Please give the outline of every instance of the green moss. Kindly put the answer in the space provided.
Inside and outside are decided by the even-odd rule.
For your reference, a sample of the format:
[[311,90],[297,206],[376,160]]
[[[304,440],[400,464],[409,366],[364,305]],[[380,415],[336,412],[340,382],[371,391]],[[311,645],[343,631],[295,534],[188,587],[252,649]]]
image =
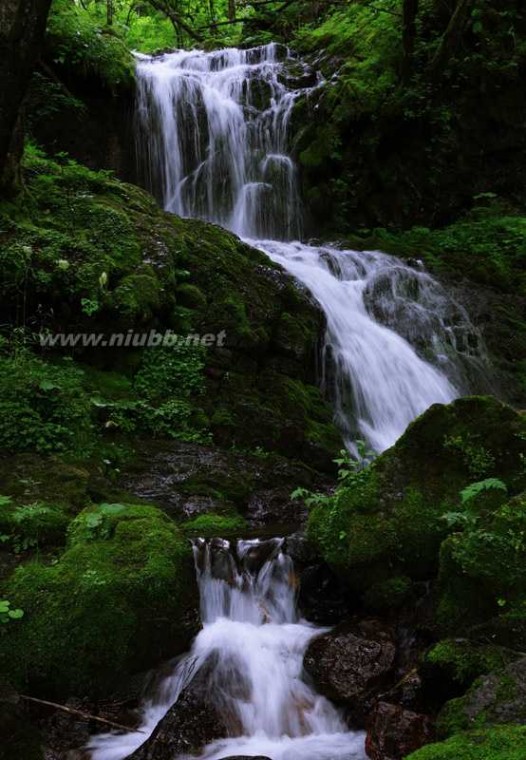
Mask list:
[[490,644],[477,644],[465,639],[444,639],[432,647],[425,655],[422,666],[425,672],[430,672],[443,683],[447,681],[458,688],[467,688],[479,676],[499,669],[516,659],[518,655],[510,650]]
[[65,543],[66,530],[71,518],[63,507],[37,502],[26,504],[17,504],[9,503],[0,503],[0,532],[9,538],[11,545],[16,549],[31,548],[45,546],[56,546]]
[[44,362],[23,352],[14,358],[0,357],[0,411],[3,421],[0,433],[0,448],[12,452],[35,450],[41,453],[59,451],[83,455],[89,454],[94,444],[94,437],[89,400],[82,387],[82,373],[68,360],[54,364]]
[[[332,410],[314,384],[314,355],[321,325],[318,312],[283,273],[261,253],[217,226],[164,214],[142,189],[118,182],[107,172],[92,172],[61,155],[52,161],[29,145],[24,162],[27,192],[12,203],[0,202],[0,319],[6,326],[7,350],[14,351],[12,326],[24,312],[27,325],[48,314],[46,326],[51,336],[67,327],[73,332],[105,334],[109,332],[125,336],[128,330],[207,334],[226,333],[225,346],[185,354],[179,347],[146,351],[140,347],[71,346],[68,350],[86,366],[95,365],[83,382],[92,403],[88,417],[103,440],[120,436],[150,435],[206,442],[209,438],[209,418],[214,418],[210,431],[219,445],[270,449],[328,470],[342,443],[332,421]],[[32,335],[22,328],[17,341],[31,343]],[[36,437],[27,435],[27,450],[34,450]],[[87,399],[81,390],[77,400]],[[108,382],[101,376],[112,373]],[[121,372],[126,380],[115,379]]]
[[196,286],[189,283],[184,283],[176,288],[176,292],[177,302],[188,308],[204,309],[207,304],[207,299],[205,294]]
[[510,726],[502,726],[483,730],[477,730],[455,736],[445,742],[429,745],[408,756],[407,760],[523,760],[526,740],[526,727]]
[[404,605],[410,597],[412,585],[411,580],[404,576],[398,576],[372,585],[368,590],[364,597],[364,601],[368,608],[378,611],[383,611],[396,609]]
[[189,536],[210,537],[221,537],[238,536],[247,530],[247,524],[244,518],[239,515],[231,514],[233,515],[204,514],[184,523],[181,527],[185,534]]
[[438,618],[445,630],[458,630],[506,612],[521,602],[526,597],[526,547],[523,540],[526,530],[526,498],[522,495],[496,508],[482,510],[474,516],[463,532],[452,536],[445,542],[441,549],[439,578],[440,596]]
[[111,296],[112,306],[126,317],[130,317],[134,321],[149,321],[160,307],[162,303],[161,283],[153,271],[148,273],[129,275],[122,280]]
[[[444,517],[447,513],[462,510],[459,491],[473,479],[473,458],[465,456],[449,443],[452,438],[468,442],[469,451],[484,449],[484,462],[489,476],[502,478],[512,490],[521,490],[525,477],[522,461],[524,454],[524,419],[510,408],[491,398],[474,397],[459,400],[448,406],[435,405],[411,425],[393,448],[383,454],[349,487],[340,487],[332,498],[324,499],[311,511],[308,526],[309,537],[319,546],[325,559],[358,591],[367,592],[370,587],[400,575],[416,580],[429,577],[437,571],[440,545],[451,529]],[[511,560],[509,556],[497,560],[505,564]]]
[[6,632],[0,639],[0,659],[5,673],[20,687],[36,689],[45,688],[47,694],[67,696],[73,694],[104,694],[125,674],[143,669],[165,657],[175,654],[186,646],[193,631],[193,622],[188,623],[195,601],[194,575],[190,547],[170,520],[155,508],[120,505],[123,509],[103,505],[79,515],[70,532],[70,546],[55,565],[49,566],[34,562],[18,568],[8,583],[5,591],[9,599],[26,611],[21,624]]
[[0,478],[3,494],[10,496],[18,503],[27,504],[40,501],[49,504],[58,505],[76,510],[85,506],[89,500],[87,490],[89,478],[89,473],[84,467],[64,461],[55,456],[40,456],[34,453],[27,453],[0,458]]

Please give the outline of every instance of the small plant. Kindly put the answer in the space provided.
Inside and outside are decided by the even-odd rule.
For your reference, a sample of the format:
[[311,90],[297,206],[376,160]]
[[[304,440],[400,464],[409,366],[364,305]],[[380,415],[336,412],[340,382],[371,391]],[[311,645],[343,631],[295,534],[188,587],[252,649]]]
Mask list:
[[17,608],[11,610],[11,604],[8,600],[0,599],[0,624],[5,624],[9,623],[14,620],[20,620],[24,615],[24,610]]
[[499,479],[495,478],[490,478],[470,484],[460,492],[461,503],[468,507],[464,512],[450,512],[445,514],[443,518],[447,523],[449,527],[467,528],[474,529],[479,521],[480,515],[474,510],[469,508],[470,503],[474,501],[480,494],[493,491],[501,492],[507,495],[507,487],[505,483]]
[[333,460],[338,467],[338,479],[342,485],[349,486],[359,480],[359,473],[367,467],[375,458],[375,453],[370,449],[364,441],[358,440],[356,444],[357,457],[355,459],[346,448],[340,451],[340,456]]
[[462,490],[460,494],[462,503],[464,504],[468,503],[481,493],[485,491],[497,490],[507,493],[507,486],[503,481],[497,478],[490,478],[474,483]]

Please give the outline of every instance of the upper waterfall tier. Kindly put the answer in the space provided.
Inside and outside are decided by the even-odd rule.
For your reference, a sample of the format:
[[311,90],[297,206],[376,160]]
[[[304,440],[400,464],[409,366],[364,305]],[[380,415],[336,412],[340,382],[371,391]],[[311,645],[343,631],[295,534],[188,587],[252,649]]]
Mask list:
[[138,112],[139,154],[143,157],[145,174],[151,189],[158,194],[160,189],[165,209],[183,216],[196,216],[225,226],[241,236],[286,239],[299,238],[301,229],[301,211],[297,187],[295,166],[288,154],[287,129],[293,106],[297,98],[316,86],[316,76],[284,47],[271,44],[249,50],[229,49],[214,52],[182,51],[151,59],[141,57],[138,62],[139,103]]
[[335,407],[335,417],[349,449],[356,453],[356,439],[361,439],[378,452],[393,444],[412,420],[434,403],[446,403],[478,386],[471,381],[484,376],[486,367],[482,342],[467,314],[428,273],[381,253],[341,250],[334,246],[311,246],[296,242],[301,233],[301,206],[288,132],[294,103],[322,84],[322,80],[284,47],[272,44],[248,50],[229,49],[214,52],[186,51],[138,60],[138,146],[150,185],[168,211],[215,222],[236,232],[282,266],[308,289],[325,314],[327,326],[323,356],[325,385]]

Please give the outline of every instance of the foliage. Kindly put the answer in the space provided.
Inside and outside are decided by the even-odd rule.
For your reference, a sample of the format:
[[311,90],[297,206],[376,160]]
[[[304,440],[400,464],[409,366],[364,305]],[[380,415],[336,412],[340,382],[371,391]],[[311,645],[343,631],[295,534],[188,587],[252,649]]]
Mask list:
[[134,78],[134,63],[131,54],[119,35],[97,23],[97,19],[79,3],[73,3],[66,0],[54,0],[48,22],[47,39],[53,62],[61,67],[76,69],[86,77],[95,76],[110,90],[132,85]]
[[10,497],[0,497],[0,539],[5,543],[9,542],[16,554],[45,545],[58,545],[64,542],[66,530],[69,520],[68,514],[62,507],[39,502],[24,504],[15,504]]
[[525,292],[526,282],[524,278],[523,263],[526,256],[525,236],[526,228],[526,218],[497,198],[490,201],[479,196],[474,202],[473,208],[452,224],[434,229],[417,227],[401,233],[378,228],[372,235],[367,233],[361,243],[357,240],[352,241],[365,248],[377,246],[393,254],[404,256],[418,255],[431,270],[439,273],[467,277],[476,282],[498,288],[506,292]]
[[0,447],[11,452],[33,450],[40,452],[58,451],[85,455],[90,453],[94,443],[89,401],[82,387],[82,372],[68,360],[55,363],[45,362],[23,352],[14,357],[0,357],[0,412],[3,421],[0,432]]
[[5,624],[10,622],[14,620],[20,620],[24,615],[24,611],[18,608],[14,609],[11,608],[11,604],[8,600],[0,599],[0,624]]

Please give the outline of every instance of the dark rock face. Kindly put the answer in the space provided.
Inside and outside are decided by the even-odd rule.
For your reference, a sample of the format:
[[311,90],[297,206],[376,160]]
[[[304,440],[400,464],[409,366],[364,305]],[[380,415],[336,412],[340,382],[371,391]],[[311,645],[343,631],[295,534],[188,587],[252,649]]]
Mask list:
[[427,743],[433,740],[433,728],[430,719],[426,716],[405,709],[400,706],[383,702],[378,702],[368,720],[368,732],[366,742],[366,750],[370,760],[401,760]]
[[379,621],[370,619],[353,626],[344,625],[315,639],[309,646],[304,659],[304,667],[314,680],[317,689],[325,696],[339,704],[343,704],[348,708],[350,715],[359,720],[366,712],[375,696],[385,687],[393,671],[396,652],[391,631],[385,629]]
[[195,754],[205,745],[229,734],[223,718],[212,701],[208,678],[208,671],[206,666],[183,691],[176,703],[159,723],[148,740],[130,756],[130,760],[171,760],[180,755]]
[[300,575],[300,586],[298,603],[303,615],[310,621],[322,625],[333,625],[342,621],[349,613],[349,605],[343,584],[326,564],[317,564],[306,567]]
[[171,516],[190,518],[213,512],[220,514],[235,508],[245,516],[250,526],[256,527],[279,524],[296,527],[306,519],[303,503],[289,499],[293,484],[315,487],[321,484],[323,479],[309,468],[275,455],[264,457],[227,451],[213,447],[180,442],[142,442],[136,461],[122,476],[120,486],[135,496],[156,502]]

